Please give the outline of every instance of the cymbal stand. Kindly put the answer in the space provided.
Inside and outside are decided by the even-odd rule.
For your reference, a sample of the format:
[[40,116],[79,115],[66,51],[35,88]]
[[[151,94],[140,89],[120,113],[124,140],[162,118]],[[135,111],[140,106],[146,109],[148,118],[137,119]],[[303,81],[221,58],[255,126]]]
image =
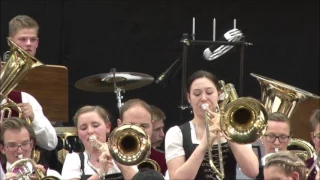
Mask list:
[[123,96],[121,94],[122,91],[125,92],[125,90],[118,87],[117,87],[115,78],[116,79],[116,77],[115,77],[116,69],[114,68],[112,68],[111,71],[113,74],[114,91],[115,95],[116,93],[117,102],[117,106],[120,112],[120,108],[122,107],[123,103],[121,102],[123,98]]

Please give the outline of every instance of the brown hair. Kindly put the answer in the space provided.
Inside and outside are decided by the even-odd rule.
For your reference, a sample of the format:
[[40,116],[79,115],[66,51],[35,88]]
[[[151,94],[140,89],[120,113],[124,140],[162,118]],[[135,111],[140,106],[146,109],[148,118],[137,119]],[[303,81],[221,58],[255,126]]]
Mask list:
[[9,23],[9,36],[12,37],[20,30],[26,28],[32,28],[36,29],[37,34],[39,30],[39,26],[37,22],[32,18],[26,15],[17,15],[19,16],[15,16]]
[[166,117],[163,111],[159,108],[153,105],[150,105],[152,112],[152,118],[153,116],[152,121],[153,121],[164,120],[162,121],[166,120]]
[[317,127],[320,123],[320,109],[316,109],[312,114],[310,118],[310,119],[312,126],[312,130],[315,131]]
[[88,112],[97,112],[98,115],[103,119],[105,123],[109,123],[110,122],[109,115],[108,111],[102,107],[100,106],[99,106],[88,105],[84,106],[79,109],[78,109],[73,118],[74,125],[77,127],[78,119],[80,115]]
[[215,86],[218,91],[220,91],[221,88],[219,83],[218,80],[215,75],[214,75],[210,72],[202,70],[199,70],[190,75],[186,84],[186,93],[190,93],[190,89],[191,85],[192,84],[194,80],[205,77],[206,78],[212,81],[212,82]]
[[278,166],[278,167],[283,169],[284,173],[288,176],[293,172],[297,172],[298,173],[300,178],[304,179],[308,170],[305,163],[299,158],[292,153],[287,151],[282,151],[275,153],[267,157],[266,160],[264,168],[266,168],[272,166]]
[[142,107],[147,110],[150,114],[153,120],[151,106],[144,101],[140,99],[132,99],[127,101],[123,104],[123,105],[120,110],[120,118],[121,122],[123,120],[123,116],[125,112],[129,109],[133,107],[137,107],[138,106]]
[[268,116],[268,121],[283,122],[288,124],[289,125],[290,133],[290,137],[293,133],[293,129],[292,126],[290,122],[290,120],[285,114],[277,112],[273,112],[275,113],[270,113]]
[[[4,135],[7,130],[20,130],[24,128],[28,131],[30,139],[31,140],[34,142],[34,146],[36,143],[36,136],[34,131],[30,125],[24,120],[20,118],[16,117],[9,117],[3,122],[2,122],[0,130],[0,144],[3,145],[4,145]],[[1,162],[4,163],[6,162],[6,156],[0,153],[1,154],[0,159],[1,157]]]

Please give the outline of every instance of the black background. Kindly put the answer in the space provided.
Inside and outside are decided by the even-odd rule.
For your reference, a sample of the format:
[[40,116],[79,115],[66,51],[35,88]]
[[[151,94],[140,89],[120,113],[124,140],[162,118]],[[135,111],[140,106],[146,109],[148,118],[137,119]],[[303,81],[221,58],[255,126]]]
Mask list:
[[[251,96],[260,99],[260,87],[257,80],[250,76],[251,71],[292,85],[319,95],[319,1],[236,1],[204,1],[194,0],[174,1],[170,0],[140,1],[128,1],[116,0],[96,1],[92,0],[84,1],[59,0],[53,1],[33,1],[1,0],[1,45],[0,52],[5,52],[8,48],[5,38],[8,34],[8,23],[15,15],[26,14],[36,19],[40,26],[40,43],[36,57],[46,64],[55,64],[67,66],[69,73],[69,113],[70,119],[79,107],[86,104],[97,104],[102,105],[112,112],[114,123],[118,115],[116,96],[113,92],[107,93],[86,92],[75,88],[74,83],[84,77],[101,73],[108,73],[111,68],[116,68],[118,72],[138,72],[148,74],[156,78],[164,71],[178,58],[182,56],[182,33],[192,33],[192,17],[195,17],[196,35],[196,40],[212,40],[212,20],[216,17],[217,33],[217,40],[227,31],[233,28],[233,19],[237,19],[237,28],[243,32],[247,41],[255,45],[245,48],[243,96]],[[181,70],[173,77],[164,88],[156,83],[137,89],[128,91],[123,94],[125,101],[131,98],[140,98],[163,109],[167,116],[166,129],[172,126],[187,121],[189,116],[180,121],[180,110],[176,107],[180,106],[181,88]],[[222,57],[213,61],[207,61],[202,58],[202,53],[206,46],[193,46],[188,49],[187,74],[199,69],[204,69],[212,72],[220,79],[232,83],[239,89],[239,53],[239,48],[234,48]],[[188,116],[190,111],[183,111]]]

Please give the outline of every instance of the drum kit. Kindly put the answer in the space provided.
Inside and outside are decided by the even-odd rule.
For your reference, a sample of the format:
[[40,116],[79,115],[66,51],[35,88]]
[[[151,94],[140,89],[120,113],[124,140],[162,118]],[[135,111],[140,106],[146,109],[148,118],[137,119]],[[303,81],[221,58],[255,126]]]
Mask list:
[[[116,72],[116,69],[112,68],[110,73],[105,73],[93,75],[83,78],[76,82],[75,85],[78,89],[85,91],[94,92],[115,92],[117,101],[117,106],[119,110],[123,104],[122,101],[123,97],[121,93],[126,91],[140,88],[150,84],[155,80],[152,76],[146,74],[135,72]],[[58,158],[59,162],[63,164],[67,154],[73,152],[79,152],[83,151],[83,146],[77,135],[77,131],[76,127],[57,127],[55,128],[58,138],[58,144],[57,148]]]

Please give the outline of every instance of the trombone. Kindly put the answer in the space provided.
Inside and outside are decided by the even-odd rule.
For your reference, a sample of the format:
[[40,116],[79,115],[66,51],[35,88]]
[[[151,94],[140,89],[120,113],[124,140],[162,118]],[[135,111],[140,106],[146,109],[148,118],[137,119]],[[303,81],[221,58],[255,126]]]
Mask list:
[[[248,144],[253,142],[257,140],[264,132],[266,128],[268,116],[267,111],[262,103],[255,99],[247,97],[243,97],[239,98],[233,84],[229,83],[230,84],[225,85],[224,81],[220,80],[219,83],[225,97],[221,103],[217,107],[217,111],[220,115],[220,128],[226,139],[234,142],[240,144]],[[211,116],[208,112],[208,104],[202,104],[201,107],[205,112],[206,132],[207,136],[208,148],[209,162],[210,166],[215,173],[218,179],[223,179],[225,176],[223,163],[223,159],[221,143],[220,134],[217,138],[218,144],[219,166],[219,170],[215,165],[213,160],[212,151],[212,146],[209,142],[210,135],[209,132],[209,121],[211,120]]]
[[[111,133],[108,139],[108,147],[110,154],[114,160],[121,164],[129,166],[138,164],[144,160],[149,154],[151,146],[150,140],[143,128],[137,125],[131,124],[123,124],[114,129]],[[89,136],[89,140],[93,147],[100,151],[101,145],[97,143],[95,136]],[[91,156],[91,152],[88,156],[88,164],[96,173],[100,175],[99,171],[94,167],[92,165],[89,161]]]

